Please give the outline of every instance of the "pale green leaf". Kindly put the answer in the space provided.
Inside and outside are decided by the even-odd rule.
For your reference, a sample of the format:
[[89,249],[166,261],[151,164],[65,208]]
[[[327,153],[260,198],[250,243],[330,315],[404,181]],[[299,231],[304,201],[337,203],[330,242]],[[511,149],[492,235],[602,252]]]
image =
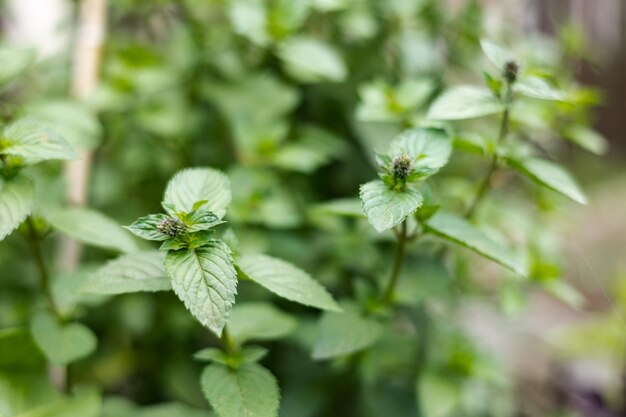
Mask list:
[[605,155],[609,147],[608,140],[598,132],[585,126],[575,125],[566,129],[563,133],[564,137],[584,149],[592,153],[599,155]]
[[96,337],[90,329],[79,323],[72,323],[66,324],[60,323],[50,314],[46,312],[41,312],[34,317],[31,323],[31,333],[35,341],[52,363],[61,365],[65,365],[85,357],[91,353],[96,349],[97,343]]
[[459,405],[461,398],[461,393],[459,388],[452,379],[443,376],[434,372],[429,372],[421,376],[416,387],[417,391],[418,400],[425,416],[432,417],[452,417],[457,415],[454,411]]
[[76,157],[76,153],[64,138],[46,125],[33,119],[20,119],[5,128],[4,128],[0,136],[0,153],[17,157],[25,164],[32,164],[47,160],[57,160],[72,159]]
[[380,180],[375,180],[360,186],[360,195],[363,209],[370,223],[379,233],[392,228],[399,224],[403,221],[422,205],[423,199],[421,192],[407,185],[404,190],[399,190],[391,189]]
[[0,179],[0,241],[8,235],[22,223],[30,214],[33,206],[34,198],[34,187],[32,183],[28,178],[21,176],[17,176],[8,180]]
[[345,312],[340,313],[332,312],[325,312],[320,320],[318,330],[318,335],[313,350],[313,358],[318,359],[325,359],[342,356],[360,351],[372,345],[382,336],[384,328],[381,323],[374,319],[365,316],[353,309],[346,308]]
[[201,378],[202,389],[206,398],[220,417],[277,417],[280,398],[278,385],[274,376],[266,369],[255,363],[247,363],[234,370],[220,364],[211,364],[204,369]]
[[538,158],[527,158],[518,160],[512,158],[507,160],[513,167],[524,174],[537,183],[560,193],[581,204],[587,204],[587,199],[577,183],[569,173],[559,165],[549,161]]
[[458,120],[475,118],[493,114],[504,112],[504,105],[491,91],[485,88],[472,86],[456,86],[446,91],[436,99],[429,109],[428,118],[432,120]]
[[452,214],[439,211],[431,218],[427,222],[425,226],[427,230],[445,239],[452,241],[468,248],[487,258],[492,260],[502,265],[516,273],[523,276],[527,275],[526,267],[516,255],[500,243],[492,239],[483,231],[462,218]]
[[238,267],[248,278],[283,298],[305,305],[327,310],[339,310],[338,306],[332,297],[323,286],[313,279],[308,273],[285,261],[262,254],[243,255],[237,262]]
[[231,200],[231,191],[230,182],[227,176],[220,171],[209,168],[190,168],[179,171],[169,182],[166,189],[164,199],[165,203],[173,204],[177,210],[185,212],[191,212],[195,203],[204,200],[208,202],[202,207],[214,213],[220,218],[223,217]]
[[311,206],[310,211],[315,214],[319,213],[322,214],[361,218],[365,216],[363,212],[361,201],[357,198],[345,198],[341,199],[333,200]]
[[220,240],[211,240],[202,248],[173,251],[167,253],[164,265],[166,270],[172,278],[172,288],[195,318],[219,336],[228,319],[237,291],[237,274],[233,266],[233,259],[230,249]]
[[95,149],[100,143],[103,129],[95,113],[87,106],[82,102],[63,99],[55,99],[29,104],[25,111],[27,115],[41,121],[54,127],[55,131],[65,138],[74,149],[79,150],[88,150]]
[[228,323],[228,327],[230,335],[241,344],[251,340],[271,340],[281,338],[294,330],[297,324],[296,319],[290,315],[276,308],[268,303],[257,303],[250,302],[248,303],[239,304],[233,309]]
[[516,61],[515,56],[509,51],[505,49],[501,46],[495,43],[485,39],[482,39],[480,42],[482,50],[489,60],[500,70],[504,70],[505,66],[508,62]]
[[145,291],[149,292],[171,290],[170,279],[163,266],[164,253],[160,251],[149,251],[124,255],[110,262],[90,275],[80,288],[81,292],[101,294],[117,294]]
[[391,143],[388,154],[392,158],[405,154],[409,155],[413,161],[413,170],[418,171],[426,169],[437,170],[444,166],[448,162],[452,149],[452,143],[445,130],[435,129],[416,128],[407,130],[402,133],[395,139]]
[[83,243],[94,246],[122,252],[136,252],[138,247],[134,239],[116,222],[103,214],[91,209],[75,207],[70,207],[66,208],[49,210],[43,214],[47,221],[56,229]]
[[35,56],[34,49],[28,48],[2,47],[0,50],[0,85],[21,74],[33,61]]
[[306,82],[334,81],[335,82],[342,81],[346,78],[348,71],[342,57],[336,52],[332,46],[316,39],[305,37],[292,37],[279,45],[278,51],[278,55],[282,60],[286,68],[287,72],[299,81]]
[[551,86],[544,80],[538,77],[531,76],[529,77],[525,77],[519,80],[514,84],[513,89],[516,92],[525,96],[538,99],[564,102],[568,100],[567,95],[563,92],[556,89]]

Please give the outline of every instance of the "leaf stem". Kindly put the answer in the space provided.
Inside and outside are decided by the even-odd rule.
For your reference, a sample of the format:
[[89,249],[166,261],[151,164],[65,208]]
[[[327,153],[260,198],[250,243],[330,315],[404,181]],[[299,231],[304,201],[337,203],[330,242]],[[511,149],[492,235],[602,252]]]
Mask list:
[[46,298],[49,304],[50,309],[55,316],[60,320],[62,316],[54,298],[50,280],[50,276],[43,254],[41,242],[41,238],[31,217],[29,216],[26,221],[29,229],[29,240],[34,258],[39,271],[40,281],[40,290]]
[[238,350],[238,346],[236,342],[230,333],[226,325],[223,329],[222,335],[220,339],[223,345],[224,349],[228,354],[232,354]]
[[396,250],[395,260],[387,286],[383,293],[381,300],[381,304],[386,305],[392,302],[393,300],[395,288],[397,285],[400,274],[404,262],[406,244],[408,240],[407,229],[407,223],[406,218],[401,224],[400,232],[396,234],[398,240]]
[[469,219],[472,218],[475,212],[487,193],[493,177],[498,168],[498,150],[500,146],[504,141],[509,131],[510,111],[510,107],[512,100],[512,83],[507,83],[505,99],[505,109],[502,116],[500,125],[499,134],[490,164],[486,174],[480,184],[477,192],[471,204],[465,214],[465,218]]

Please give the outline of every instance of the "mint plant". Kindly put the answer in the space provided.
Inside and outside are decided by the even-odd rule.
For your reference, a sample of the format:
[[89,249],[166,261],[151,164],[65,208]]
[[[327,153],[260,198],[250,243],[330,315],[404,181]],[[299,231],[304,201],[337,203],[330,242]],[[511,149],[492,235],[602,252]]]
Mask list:
[[[222,340],[223,350],[207,348],[194,355],[199,360],[214,362],[205,368],[201,378],[203,391],[207,399],[219,414],[226,417],[248,415],[273,416],[277,413],[279,401],[279,388],[272,374],[257,363],[265,356],[266,350],[257,346],[242,346],[247,340],[265,336],[263,327],[257,330],[251,327],[251,335],[231,334],[227,326],[237,291],[238,279],[248,279],[289,300],[326,310],[337,311],[341,310],[328,292],[305,272],[287,262],[265,255],[258,254],[237,256],[225,241],[215,237],[216,227],[225,223],[222,219],[231,200],[230,182],[222,172],[208,168],[193,168],[180,171],[168,182],[162,205],[167,214],[155,214],[142,217],[126,228],[137,236],[150,241],[163,241],[159,249],[165,253],[164,258],[159,253],[149,252],[128,255],[112,262],[93,275],[84,290],[102,293],[114,293],[138,291],[154,291],[172,289],[195,318]],[[148,264],[155,269],[162,267],[164,271],[145,271]],[[256,312],[253,308],[246,320],[253,320]],[[163,275],[169,276],[169,282],[163,282]],[[162,258],[162,265],[153,261]],[[139,269],[140,273],[134,273],[132,269]]]

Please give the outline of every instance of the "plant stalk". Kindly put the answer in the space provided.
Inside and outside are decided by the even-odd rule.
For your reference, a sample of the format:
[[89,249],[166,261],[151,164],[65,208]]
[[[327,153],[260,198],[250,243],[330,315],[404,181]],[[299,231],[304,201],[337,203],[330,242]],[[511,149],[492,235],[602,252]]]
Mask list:
[[510,117],[510,106],[512,99],[512,85],[509,83],[507,87],[505,102],[505,109],[502,116],[500,126],[499,133],[495,148],[488,170],[480,185],[472,203],[469,207],[465,214],[465,218],[468,219],[472,218],[480,204],[488,192],[493,176],[498,169],[498,150],[508,134]]
[[400,232],[397,235],[398,241],[397,243],[395,259],[392,271],[386,288],[383,293],[381,300],[381,304],[385,305],[390,304],[393,300],[394,294],[402,268],[404,261],[407,238],[407,222],[405,219],[401,224]]
[[30,216],[26,219],[29,230],[29,240],[34,258],[39,272],[40,282],[40,287],[41,291],[47,299],[50,309],[55,316],[60,319],[61,318],[61,314],[53,294],[50,280],[50,276],[43,254],[41,242],[41,238],[36,229],[36,227],[31,217]]
[[239,349],[236,342],[230,333],[227,327],[225,326],[223,330],[222,335],[220,339],[222,342],[225,351],[230,354],[235,352]]

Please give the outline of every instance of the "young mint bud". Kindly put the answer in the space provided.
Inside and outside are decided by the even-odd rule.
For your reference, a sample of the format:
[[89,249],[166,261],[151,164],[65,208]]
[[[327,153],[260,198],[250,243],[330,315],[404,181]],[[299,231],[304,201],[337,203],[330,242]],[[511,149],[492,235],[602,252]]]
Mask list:
[[505,65],[503,73],[503,75],[505,79],[509,84],[514,84],[517,79],[518,74],[520,68],[518,63],[514,61],[508,61]]
[[392,173],[395,179],[406,180],[412,172],[413,166],[413,162],[409,155],[403,153],[402,155],[395,157],[392,162]]
[[170,216],[168,216],[158,223],[157,228],[158,231],[166,235],[173,237],[179,236],[187,231],[187,226],[178,219]]

